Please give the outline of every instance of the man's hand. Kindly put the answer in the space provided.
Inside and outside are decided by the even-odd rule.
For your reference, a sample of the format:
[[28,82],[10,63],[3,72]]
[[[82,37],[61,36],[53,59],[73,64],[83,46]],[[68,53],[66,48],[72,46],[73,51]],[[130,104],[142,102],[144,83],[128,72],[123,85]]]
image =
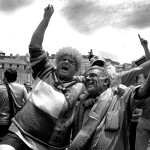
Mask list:
[[48,18],[51,17],[54,12],[54,10],[53,6],[49,4],[44,10],[45,11],[44,14],[44,18]]
[[136,108],[133,112],[132,117],[132,119],[136,119],[136,120],[140,118],[142,113],[142,109],[140,109]]
[[120,84],[120,85],[116,87],[114,91],[114,95],[119,95],[117,96],[122,97],[126,91],[127,87],[124,85]]
[[144,47],[148,47],[148,43],[147,40],[144,39],[140,37],[139,33],[138,36],[140,40],[142,46]]
[[42,20],[34,32],[31,39],[30,46],[31,47],[41,48],[42,46],[43,41],[44,37],[45,31],[49,23],[51,17],[54,11],[54,9],[52,5],[48,5],[44,10],[44,15]]

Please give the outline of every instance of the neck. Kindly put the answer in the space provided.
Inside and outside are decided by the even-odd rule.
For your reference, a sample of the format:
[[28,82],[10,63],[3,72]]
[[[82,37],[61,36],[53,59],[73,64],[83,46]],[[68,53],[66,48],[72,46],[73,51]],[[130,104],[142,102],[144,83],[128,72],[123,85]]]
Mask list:
[[62,83],[70,81],[72,81],[73,78],[59,78],[58,76],[58,81]]
[[91,93],[90,95],[90,92],[88,97],[91,98],[95,98],[100,95],[98,94]]

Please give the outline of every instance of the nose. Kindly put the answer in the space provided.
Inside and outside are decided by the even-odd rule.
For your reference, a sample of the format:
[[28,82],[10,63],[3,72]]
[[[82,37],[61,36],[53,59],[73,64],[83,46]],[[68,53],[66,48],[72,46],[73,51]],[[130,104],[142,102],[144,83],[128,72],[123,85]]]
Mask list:
[[89,81],[91,79],[90,76],[86,76],[86,81]]
[[65,62],[69,63],[69,60],[66,59]]

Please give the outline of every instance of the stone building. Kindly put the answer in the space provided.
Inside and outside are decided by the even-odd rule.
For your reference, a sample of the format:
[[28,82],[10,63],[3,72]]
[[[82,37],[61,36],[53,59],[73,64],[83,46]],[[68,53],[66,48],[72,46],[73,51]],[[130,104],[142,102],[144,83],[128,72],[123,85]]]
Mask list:
[[8,68],[13,68],[17,70],[17,74],[18,74],[17,78],[17,82],[23,84],[26,82],[30,82],[32,85],[34,82],[34,81],[31,74],[31,70],[29,64],[29,56],[28,54],[24,56],[19,56],[18,54],[14,56],[11,53],[10,56],[5,56],[5,53],[2,51],[0,51],[0,79],[3,79],[3,75],[4,71]]
[[[0,51],[0,79],[4,78],[3,77],[3,74],[6,69],[11,67],[16,69],[18,74],[17,81],[19,83],[24,84],[26,82],[30,82],[32,86],[34,82],[34,79],[32,77],[32,71],[30,67],[29,60],[29,54],[24,55],[26,56],[21,56],[18,54],[14,56],[11,54],[8,56],[7,57],[3,51]],[[77,74],[80,75],[84,75],[84,74],[88,69],[90,65],[89,62],[88,55],[83,55],[82,65],[81,67],[81,71]],[[123,70],[123,66],[127,66],[125,65],[120,65],[120,63],[119,63],[107,58],[104,59],[107,61],[105,62],[110,63],[115,66],[118,71],[119,72]],[[47,55],[49,59],[53,64],[55,59],[55,54],[49,55],[47,51]]]

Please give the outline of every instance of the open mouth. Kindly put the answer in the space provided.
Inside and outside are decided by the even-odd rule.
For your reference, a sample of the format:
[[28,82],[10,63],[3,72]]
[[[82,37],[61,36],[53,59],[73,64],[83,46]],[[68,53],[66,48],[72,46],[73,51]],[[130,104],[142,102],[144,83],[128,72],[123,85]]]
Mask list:
[[62,69],[62,70],[67,71],[68,71],[68,67],[63,66]]
[[94,85],[94,83],[92,82],[88,82],[86,83],[87,87],[93,87]]
[[68,73],[69,69],[68,67],[64,66],[61,68],[61,72],[64,73]]

